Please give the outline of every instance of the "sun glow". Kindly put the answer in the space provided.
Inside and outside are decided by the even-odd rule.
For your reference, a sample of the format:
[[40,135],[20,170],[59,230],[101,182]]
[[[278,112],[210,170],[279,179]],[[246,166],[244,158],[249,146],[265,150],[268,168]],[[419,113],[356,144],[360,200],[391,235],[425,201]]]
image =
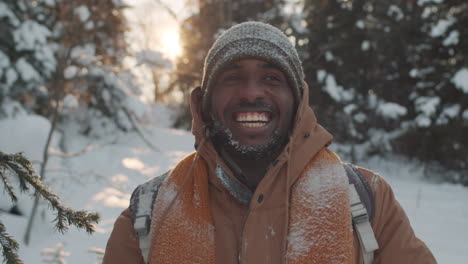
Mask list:
[[170,31],[166,31],[161,34],[163,36],[160,40],[162,48],[162,52],[168,57],[171,59],[174,59],[181,54],[182,49],[180,43],[179,34],[177,30],[172,30]]

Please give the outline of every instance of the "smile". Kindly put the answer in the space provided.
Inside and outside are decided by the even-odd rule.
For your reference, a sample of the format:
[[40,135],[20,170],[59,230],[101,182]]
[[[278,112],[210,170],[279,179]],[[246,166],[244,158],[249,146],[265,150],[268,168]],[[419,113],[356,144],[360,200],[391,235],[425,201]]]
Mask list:
[[270,122],[271,118],[271,113],[267,112],[237,112],[233,114],[233,116],[234,120],[240,124],[242,126],[250,128],[259,128],[265,126]]

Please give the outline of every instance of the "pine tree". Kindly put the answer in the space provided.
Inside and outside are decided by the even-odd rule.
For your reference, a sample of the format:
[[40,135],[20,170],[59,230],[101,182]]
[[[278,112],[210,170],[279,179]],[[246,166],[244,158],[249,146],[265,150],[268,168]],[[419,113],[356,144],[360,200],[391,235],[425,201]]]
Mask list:
[[418,1],[418,5],[422,11],[420,15],[424,22],[421,31],[425,37],[418,47],[418,58],[411,72],[411,77],[417,82],[409,97],[414,115],[413,120],[404,134],[395,141],[395,146],[406,155],[415,156],[427,163],[455,170],[459,173],[443,172],[444,177],[450,181],[463,183],[468,186],[468,178],[465,174],[468,170],[468,162],[466,158],[468,151],[465,147],[468,143],[466,135],[468,131],[468,86],[466,82],[468,78],[468,41],[465,29],[468,25],[468,3],[464,1]]
[[58,28],[58,41],[62,48],[60,56],[66,60],[63,71],[63,85],[58,89],[67,89],[66,93],[74,96],[80,105],[88,111],[78,113],[84,114],[86,118],[74,116],[83,123],[83,132],[92,129],[92,124],[85,121],[94,119],[98,116],[103,116],[113,121],[117,128],[125,131],[131,129],[131,125],[128,121],[124,111],[127,94],[138,94],[139,90],[132,83],[127,81],[126,77],[131,77],[121,63],[124,57],[128,54],[124,37],[126,26],[123,11],[126,6],[119,1],[106,0],[97,2],[93,1],[81,0],[71,1],[58,1],[55,11],[57,21],[53,28]]
[[75,114],[62,115],[62,119],[74,119],[82,123],[83,133],[88,133],[93,128],[92,121],[97,118],[109,120],[118,128],[125,131],[133,128],[125,113],[126,101],[129,94],[139,94],[139,90],[133,83],[132,75],[122,66],[122,59],[127,55],[125,37],[126,26],[123,11],[126,6],[117,0],[90,1],[84,0],[71,1],[59,0],[40,0],[36,1],[20,0],[10,0],[0,3],[0,28],[3,35],[0,45],[0,102],[7,100],[19,101],[26,110],[48,117],[52,114],[53,108],[51,103],[57,93],[61,93],[64,97],[68,95],[76,101],[79,108],[85,110]]
[[333,0],[329,1],[305,0],[304,5],[306,32],[298,35],[298,39],[306,39],[305,44],[298,47],[303,55],[306,78],[311,88],[311,105],[316,111],[320,122],[334,133],[338,141],[354,144],[365,144],[368,154],[384,154],[391,151],[417,158],[427,163],[435,163],[458,171],[467,169],[466,150],[462,147],[466,142],[466,115],[466,86],[455,83],[456,75],[464,72],[466,68],[466,38],[461,37],[467,25],[467,4],[463,1],[390,0],[386,1],[354,0]]
[[[356,89],[367,89],[362,87],[359,72],[364,72],[364,67],[360,63],[363,55],[360,45],[366,38],[365,32],[355,25],[363,18],[362,2],[358,3],[347,1],[323,1],[309,0],[304,2],[304,20],[307,30],[307,41],[305,45],[297,47],[303,56],[303,64],[310,90],[310,103],[316,111],[319,121],[343,140],[349,140],[345,137],[360,138],[356,130],[355,122],[352,117],[348,117],[342,114],[344,106],[356,100],[357,93]],[[344,123],[350,123],[351,134],[348,134],[343,126]]]
[[[361,143],[369,139],[369,127],[386,131],[391,130],[407,117],[409,103],[408,96],[416,82],[409,77],[415,44],[422,39],[418,31],[421,24],[417,17],[418,13],[412,1],[393,0],[389,1],[311,1],[306,1],[308,44],[304,47],[307,52],[304,64],[307,74],[307,79],[311,88],[311,104],[317,110],[320,121],[337,134],[339,140],[357,143]],[[387,115],[389,107],[393,108],[393,115]]]
[[[49,41],[53,34],[52,30],[49,25],[49,14],[51,7],[50,1],[35,1],[33,6],[32,1],[16,0],[8,0],[0,2],[0,104],[10,98],[21,102],[25,108],[37,111],[40,104],[47,100],[48,92],[44,85],[53,74],[57,63],[55,55],[56,51],[56,45],[51,45]],[[0,116],[4,114],[0,107]]]

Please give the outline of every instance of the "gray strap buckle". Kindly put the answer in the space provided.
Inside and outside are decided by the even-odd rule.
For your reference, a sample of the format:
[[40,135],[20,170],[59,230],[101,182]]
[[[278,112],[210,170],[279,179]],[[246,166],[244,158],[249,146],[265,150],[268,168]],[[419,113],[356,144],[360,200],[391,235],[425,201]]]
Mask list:
[[135,217],[134,228],[136,234],[140,237],[149,234],[150,228],[150,219],[149,215],[140,215]]

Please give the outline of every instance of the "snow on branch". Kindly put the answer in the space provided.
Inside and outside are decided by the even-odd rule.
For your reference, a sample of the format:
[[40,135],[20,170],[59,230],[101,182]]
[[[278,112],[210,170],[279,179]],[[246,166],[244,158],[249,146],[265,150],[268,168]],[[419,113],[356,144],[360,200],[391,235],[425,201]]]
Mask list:
[[137,64],[137,66],[141,65],[145,65],[151,68],[172,68],[172,64],[171,61],[164,57],[164,56],[161,52],[152,50],[142,50],[136,54]]

